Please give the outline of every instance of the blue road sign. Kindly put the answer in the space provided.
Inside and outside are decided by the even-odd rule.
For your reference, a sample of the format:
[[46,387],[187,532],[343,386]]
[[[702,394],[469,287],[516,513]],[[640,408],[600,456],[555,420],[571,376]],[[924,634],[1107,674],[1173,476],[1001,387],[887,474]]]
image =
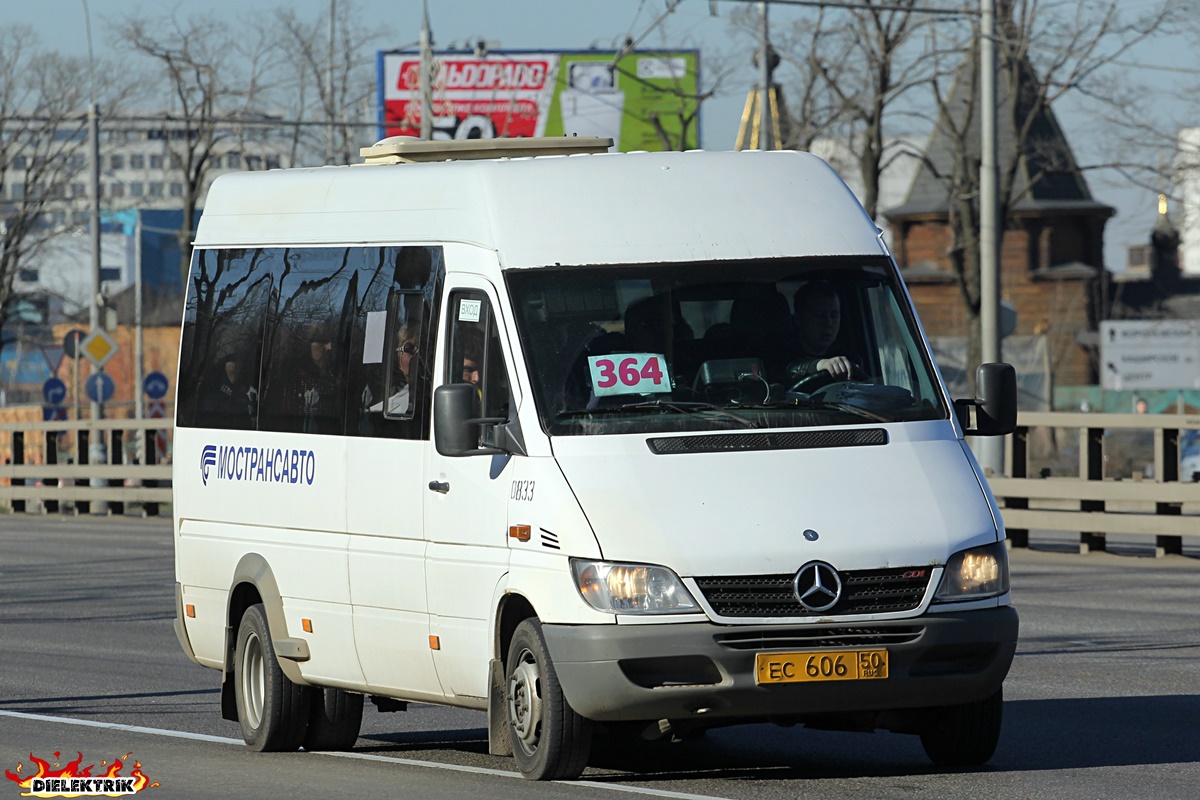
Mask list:
[[66,420],[67,410],[64,406],[57,405],[51,406],[43,406],[43,421],[61,421]]
[[86,380],[86,394],[91,401],[100,403],[108,401],[112,396],[115,389],[115,385],[113,380],[107,373],[94,373]]
[[66,386],[64,382],[56,377],[49,377],[43,384],[43,395],[46,403],[51,406],[55,406],[60,405],[65,398],[66,394]]
[[155,400],[163,398],[167,392],[169,383],[167,377],[161,372],[155,371],[146,375],[144,379],[143,386],[144,391],[147,396]]

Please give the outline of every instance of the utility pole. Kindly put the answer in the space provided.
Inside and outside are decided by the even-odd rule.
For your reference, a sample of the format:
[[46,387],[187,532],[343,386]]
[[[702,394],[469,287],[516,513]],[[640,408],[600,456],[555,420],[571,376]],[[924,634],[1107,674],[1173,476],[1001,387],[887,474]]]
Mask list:
[[432,67],[432,35],[430,29],[427,0],[423,4],[423,17],[419,40],[420,63],[419,89],[421,100],[420,123],[420,139],[429,141],[432,137],[432,100],[431,89]]
[[[101,328],[100,309],[101,289],[100,194],[99,113],[95,92],[95,81],[89,8],[86,0],[82,0],[87,33],[90,98],[88,109],[89,168],[89,191],[90,211],[89,229],[91,248],[91,294],[89,308],[89,325],[93,332]],[[107,449],[100,430],[95,427],[89,440],[88,464],[103,464],[107,462]],[[103,412],[101,402],[91,401],[90,414],[93,421],[101,419]],[[94,502],[91,506],[92,513],[106,513],[108,504],[101,502]],[[92,479],[92,485],[105,485],[104,479]],[[82,454],[77,452],[77,458],[82,461]],[[97,367],[96,372],[102,372],[102,367]]]
[[[999,322],[1000,296],[1000,275],[998,253],[997,133],[996,111],[997,89],[997,68],[995,50],[995,0],[981,0],[980,45],[981,152],[980,181],[980,280],[981,362],[985,363],[1001,361]],[[981,466],[998,476],[1003,474],[1003,440],[998,437],[978,437],[977,442]]]
[[328,49],[326,83],[327,92],[328,124],[326,128],[326,151],[325,164],[334,164],[334,135],[333,124],[336,112],[334,97],[334,68],[333,61],[334,57],[336,0],[330,0],[328,35]]
[[757,144],[759,150],[773,150],[774,148],[771,108],[771,70],[769,60],[770,52],[768,14],[769,3],[764,0],[760,4],[761,17],[760,24],[760,55],[759,59],[760,85],[759,114],[759,136]]

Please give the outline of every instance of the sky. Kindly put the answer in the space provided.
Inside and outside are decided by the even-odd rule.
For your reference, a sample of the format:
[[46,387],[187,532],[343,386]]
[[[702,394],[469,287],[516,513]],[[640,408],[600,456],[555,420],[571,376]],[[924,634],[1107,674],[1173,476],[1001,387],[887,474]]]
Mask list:
[[[752,41],[732,32],[729,17],[737,4],[723,0],[716,2],[717,16],[710,15],[708,0],[686,0],[657,27],[646,33],[665,10],[667,0],[428,0],[435,47],[485,40],[491,49],[613,49],[629,35],[646,48],[701,47],[702,64],[720,59],[740,67],[718,96],[704,105],[701,114],[702,147],[715,150],[732,149],[746,95],[757,78],[750,61]],[[1096,173],[1087,176],[1094,198],[1117,207],[1117,215],[1106,226],[1105,261],[1110,270],[1124,268],[1127,244],[1144,244],[1157,218],[1155,193],[1128,187],[1119,176]],[[111,54],[106,22],[145,12],[159,14],[176,7],[182,17],[202,11],[233,21],[285,5],[285,0],[192,0],[188,1],[89,0],[93,42],[97,55]],[[33,27],[45,47],[85,57],[87,45],[83,0],[0,0],[0,24],[24,23]],[[356,0],[364,19],[377,20],[380,29],[388,33],[386,48],[412,47],[418,37],[421,18],[421,0]],[[1097,145],[1092,126],[1083,116],[1060,110],[1060,122],[1081,163],[1087,163]],[[1137,62],[1165,66],[1196,63],[1183,42],[1165,38],[1132,57]],[[303,18],[312,19],[328,11],[330,0],[286,0],[286,4]],[[803,11],[775,5],[769,14],[773,24],[784,25]],[[1164,102],[1172,102],[1171,73],[1163,71]],[[1148,0],[1129,0],[1131,5],[1145,5]]]

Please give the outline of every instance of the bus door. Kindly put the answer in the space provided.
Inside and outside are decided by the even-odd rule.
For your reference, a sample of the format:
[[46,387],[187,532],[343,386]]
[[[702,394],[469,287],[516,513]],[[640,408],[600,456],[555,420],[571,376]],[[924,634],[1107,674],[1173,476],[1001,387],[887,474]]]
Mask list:
[[[508,569],[507,511],[509,483],[508,456],[490,455],[445,458],[432,446],[428,449],[425,523],[428,546],[426,562],[431,629],[439,648],[434,656],[442,686],[457,696],[487,697],[487,666],[492,653],[489,619],[496,587]],[[503,323],[497,316],[496,290],[487,280],[460,275],[453,284],[448,284],[440,344],[438,383],[470,383],[477,388],[483,417],[508,417],[513,410],[510,377],[513,373],[506,353]]]

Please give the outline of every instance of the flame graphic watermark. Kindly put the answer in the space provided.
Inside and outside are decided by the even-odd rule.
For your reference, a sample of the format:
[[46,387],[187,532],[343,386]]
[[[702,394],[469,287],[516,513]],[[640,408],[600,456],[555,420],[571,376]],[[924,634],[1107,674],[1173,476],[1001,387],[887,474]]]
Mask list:
[[130,752],[119,758],[114,758],[111,764],[106,760],[100,763],[103,774],[93,775],[94,764],[82,768],[83,754],[77,752],[77,758],[64,766],[58,762],[61,753],[55,752],[53,756],[55,760],[54,764],[30,754],[30,761],[37,766],[37,773],[24,775],[24,764],[18,763],[15,771],[5,770],[6,777],[15,782],[21,790],[21,796],[45,798],[60,797],[120,797],[134,794],[146,788],[160,787],[159,782],[152,782],[141,770],[140,762],[135,761],[128,775],[122,776],[121,771],[132,756]]

